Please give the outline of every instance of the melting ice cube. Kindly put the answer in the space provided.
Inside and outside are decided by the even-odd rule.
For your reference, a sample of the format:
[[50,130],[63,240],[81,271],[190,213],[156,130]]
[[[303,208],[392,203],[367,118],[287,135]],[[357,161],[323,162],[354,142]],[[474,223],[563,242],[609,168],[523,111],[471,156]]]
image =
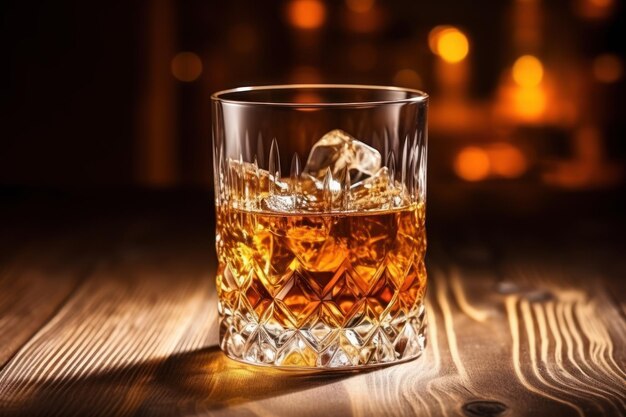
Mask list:
[[348,198],[349,203],[348,209],[353,210],[382,209],[386,209],[391,208],[395,205],[400,205],[402,201],[402,187],[398,182],[390,180],[389,172],[387,167],[383,167],[372,176],[354,185],[350,189]]
[[346,170],[350,172],[352,185],[377,173],[381,166],[381,155],[377,150],[359,141],[340,129],[336,129],[327,133],[313,145],[303,172],[320,181],[325,177],[328,168],[330,168],[333,178],[343,183]]

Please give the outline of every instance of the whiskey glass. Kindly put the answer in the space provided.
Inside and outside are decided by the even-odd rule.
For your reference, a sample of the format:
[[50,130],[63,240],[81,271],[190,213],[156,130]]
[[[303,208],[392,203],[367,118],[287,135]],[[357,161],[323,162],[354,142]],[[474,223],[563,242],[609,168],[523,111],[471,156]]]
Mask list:
[[292,369],[352,369],[390,364],[419,357],[425,347],[426,234],[425,229],[428,95],[420,91],[390,87],[351,85],[276,85],[225,90],[212,95],[213,153],[217,227],[216,240],[218,267],[216,280],[218,299],[220,347],[230,358],[252,364]]

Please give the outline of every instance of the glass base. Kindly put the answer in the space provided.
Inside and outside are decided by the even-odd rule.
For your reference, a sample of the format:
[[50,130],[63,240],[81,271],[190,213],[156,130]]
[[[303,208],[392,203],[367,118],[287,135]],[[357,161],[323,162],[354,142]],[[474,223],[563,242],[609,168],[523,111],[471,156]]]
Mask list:
[[418,304],[407,314],[401,314],[393,318],[376,323],[361,324],[353,327],[331,328],[320,326],[296,329],[284,328],[273,323],[259,324],[237,313],[229,314],[221,312],[220,331],[221,349],[232,359],[254,365],[259,365],[298,370],[319,370],[323,369],[350,370],[381,366],[407,361],[419,357],[426,346],[426,318],[423,304]]

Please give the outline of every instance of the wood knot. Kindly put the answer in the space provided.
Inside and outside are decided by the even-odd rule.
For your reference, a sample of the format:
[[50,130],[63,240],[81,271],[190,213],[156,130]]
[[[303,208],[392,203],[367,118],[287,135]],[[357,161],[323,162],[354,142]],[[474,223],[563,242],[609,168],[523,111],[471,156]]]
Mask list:
[[496,417],[501,415],[505,413],[509,408],[504,404],[496,401],[482,400],[477,401],[473,401],[465,404],[462,408],[465,415],[471,417]]

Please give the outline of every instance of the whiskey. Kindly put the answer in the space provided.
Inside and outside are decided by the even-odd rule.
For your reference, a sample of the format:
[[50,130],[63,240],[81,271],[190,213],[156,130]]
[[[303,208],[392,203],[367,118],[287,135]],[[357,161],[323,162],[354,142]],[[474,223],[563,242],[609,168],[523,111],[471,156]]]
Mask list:
[[275,212],[258,208],[249,209],[230,203],[218,205],[216,242],[219,264],[217,278],[222,349],[232,357],[248,362],[293,367],[343,367],[378,364],[414,357],[423,351],[423,300],[426,284],[424,258],[426,247],[425,220],[425,205],[421,202],[383,210],[333,211],[329,213]]

